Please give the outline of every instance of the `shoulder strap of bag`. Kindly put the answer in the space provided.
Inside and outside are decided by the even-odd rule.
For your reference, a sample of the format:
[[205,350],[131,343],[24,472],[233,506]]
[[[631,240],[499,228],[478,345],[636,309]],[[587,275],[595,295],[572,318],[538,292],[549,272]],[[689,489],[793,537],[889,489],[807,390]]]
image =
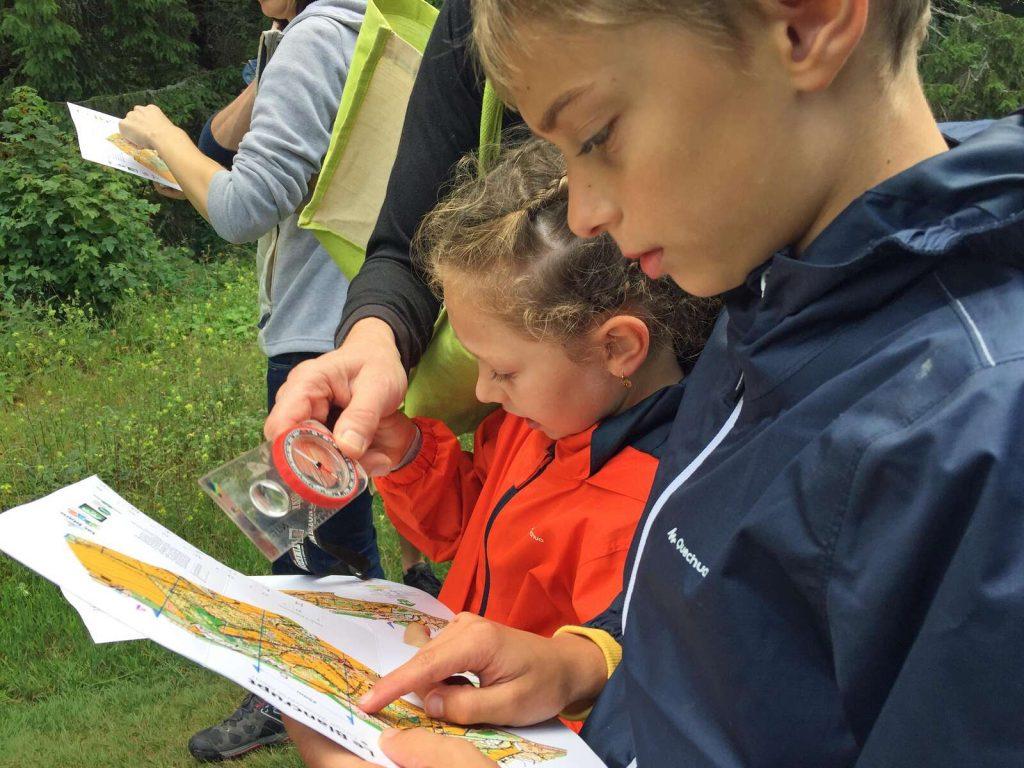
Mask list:
[[504,112],[504,104],[496,94],[489,81],[485,81],[482,104],[479,145],[478,154],[481,170],[486,170],[494,161],[497,156],[500,144]]

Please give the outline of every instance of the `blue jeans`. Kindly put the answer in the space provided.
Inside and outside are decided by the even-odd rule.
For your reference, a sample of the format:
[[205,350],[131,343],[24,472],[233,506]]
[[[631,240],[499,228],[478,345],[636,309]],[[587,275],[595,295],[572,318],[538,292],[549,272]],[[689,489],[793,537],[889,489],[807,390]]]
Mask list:
[[[373,524],[372,499],[368,492],[364,492],[333,516],[316,531],[318,539],[344,546],[361,554],[370,560],[371,567],[366,574],[373,578],[384,578],[384,573],[380,561],[375,528]],[[320,353],[288,353],[268,358],[267,374],[267,397],[268,411],[272,408],[278,392],[291,370],[301,362],[317,357]],[[338,563],[335,559],[319,548],[307,546],[308,563],[314,573],[323,573],[330,567]],[[272,572],[279,575],[307,573],[296,565],[289,553],[272,563]]]

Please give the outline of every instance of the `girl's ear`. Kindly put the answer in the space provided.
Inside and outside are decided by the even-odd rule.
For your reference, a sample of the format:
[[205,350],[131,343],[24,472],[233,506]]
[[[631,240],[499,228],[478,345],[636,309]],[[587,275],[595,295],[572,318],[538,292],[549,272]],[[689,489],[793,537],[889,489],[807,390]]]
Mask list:
[[596,346],[600,350],[601,360],[611,375],[618,378],[632,376],[645,361],[650,351],[650,332],[646,322],[632,315],[615,315],[607,320],[593,332],[593,340]]

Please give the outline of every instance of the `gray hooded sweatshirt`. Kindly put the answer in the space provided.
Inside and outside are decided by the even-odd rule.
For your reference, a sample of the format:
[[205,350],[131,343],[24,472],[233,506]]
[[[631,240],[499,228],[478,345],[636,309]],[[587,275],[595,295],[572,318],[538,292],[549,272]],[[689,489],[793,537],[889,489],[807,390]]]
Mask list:
[[366,10],[366,0],[317,0],[291,21],[282,33],[267,33],[266,50],[273,55],[260,76],[249,132],[243,138],[231,170],[215,173],[208,194],[208,217],[217,234],[233,244],[259,240],[258,256],[260,280],[259,346],[267,356],[296,352],[323,352],[332,350],[349,283],[311,232],[297,227],[298,212],[309,197],[328,145],[360,25]]

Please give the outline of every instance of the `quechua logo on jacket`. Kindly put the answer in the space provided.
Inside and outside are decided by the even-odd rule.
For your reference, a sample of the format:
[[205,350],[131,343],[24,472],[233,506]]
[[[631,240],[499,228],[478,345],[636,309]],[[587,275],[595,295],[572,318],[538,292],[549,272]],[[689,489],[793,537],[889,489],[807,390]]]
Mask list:
[[684,560],[698,572],[702,578],[706,577],[709,572],[709,568],[703,564],[699,558],[686,546],[684,538],[678,535],[677,528],[672,528],[667,535],[668,541],[673,544]]

